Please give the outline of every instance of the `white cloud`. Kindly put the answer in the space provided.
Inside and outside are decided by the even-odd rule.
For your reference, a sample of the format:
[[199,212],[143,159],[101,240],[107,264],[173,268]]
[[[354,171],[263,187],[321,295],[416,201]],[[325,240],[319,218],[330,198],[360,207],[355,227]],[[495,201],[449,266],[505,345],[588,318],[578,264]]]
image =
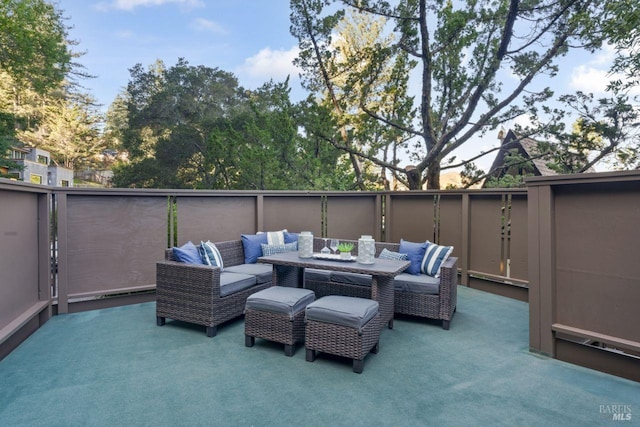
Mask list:
[[197,18],[192,22],[191,27],[199,31],[205,31],[218,34],[222,34],[224,35],[229,32],[221,25],[219,23],[202,18]]
[[586,93],[593,93],[596,95],[601,95],[605,94],[607,86],[614,80],[626,80],[625,76],[618,74],[611,74],[609,71],[616,56],[616,49],[612,46],[607,44],[603,46],[602,50],[598,51],[592,59],[584,64],[579,65],[573,68],[569,84],[572,89],[582,91]]
[[239,73],[247,76],[253,79],[263,79],[263,82],[269,79],[280,80],[285,79],[288,75],[297,76],[300,70],[293,64],[293,60],[297,57],[299,49],[295,46],[288,50],[273,50],[267,47],[261,50],[255,55],[246,59],[243,65],[239,69]]
[[579,90],[586,93],[603,94],[605,91],[608,84],[611,80],[611,77],[606,69],[601,69],[588,65],[581,65],[574,68],[571,75],[571,79],[569,84],[572,89]]
[[199,7],[204,7],[205,3],[201,0],[114,0],[110,2],[101,2],[96,5],[97,9],[104,10],[113,9],[130,11],[138,7],[160,6],[173,3],[187,9],[191,9]]

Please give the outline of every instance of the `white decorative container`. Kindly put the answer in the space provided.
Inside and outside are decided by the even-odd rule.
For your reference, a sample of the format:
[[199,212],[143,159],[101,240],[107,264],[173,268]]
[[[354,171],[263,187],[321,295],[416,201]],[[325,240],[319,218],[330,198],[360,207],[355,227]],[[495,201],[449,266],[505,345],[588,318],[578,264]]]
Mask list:
[[311,258],[313,255],[313,234],[309,231],[302,231],[298,238],[298,254],[300,258]]
[[363,264],[373,264],[375,261],[375,240],[369,235],[362,235],[358,242],[358,249],[357,262]]

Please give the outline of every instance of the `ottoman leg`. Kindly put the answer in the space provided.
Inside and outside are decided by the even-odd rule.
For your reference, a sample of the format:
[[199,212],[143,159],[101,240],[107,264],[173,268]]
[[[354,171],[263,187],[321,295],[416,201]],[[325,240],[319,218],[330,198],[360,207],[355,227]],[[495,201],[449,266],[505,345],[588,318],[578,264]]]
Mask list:
[[293,345],[285,344],[284,346],[285,354],[286,356],[291,357],[294,355],[295,349],[295,344]]
[[255,343],[255,337],[247,335],[245,335],[245,346],[248,347],[253,347]]
[[353,362],[353,372],[360,374],[364,371],[363,370],[364,360],[360,360],[354,359]]
[[306,349],[306,361],[311,362],[313,362],[315,359],[315,351],[310,349]]
[[378,354],[379,350],[379,342],[377,342],[373,348],[372,347],[371,351],[373,354]]
[[217,333],[217,326],[213,326],[211,327],[207,326],[206,329],[207,338],[208,337],[215,337]]
[[165,324],[165,317],[157,316],[157,326],[164,326]]
[[388,329],[393,329],[394,325],[394,320],[392,319],[390,319],[388,323]]

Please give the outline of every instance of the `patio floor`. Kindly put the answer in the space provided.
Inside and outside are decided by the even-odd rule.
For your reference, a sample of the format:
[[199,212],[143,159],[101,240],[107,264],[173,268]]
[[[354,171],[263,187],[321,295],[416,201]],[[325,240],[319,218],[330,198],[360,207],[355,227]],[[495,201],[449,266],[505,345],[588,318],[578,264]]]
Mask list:
[[[528,304],[460,286],[458,310],[448,332],[433,322],[402,318],[395,320],[395,329],[382,331],[380,353],[366,357],[363,375],[353,374],[349,361],[322,355],[313,363],[306,362],[303,346],[292,358],[285,357],[282,346],[257,339],[255,348],[245,348],[242,318],[220,327],[216,338],[209,339],[202,328],[168,320],[166,327],[155,326],[155,303],[149,303],[54,317],[0,363],[0,424],[10,426],[91,426],[190,426],[194,425],[247,426],[277,425],[412,426],[423,425],[446,426],[502,425],[509,426],[571,426],[640,425],[640,384],[528,352]],[[622,422],[613,420],[611,405],[623,405],[632,418]]]

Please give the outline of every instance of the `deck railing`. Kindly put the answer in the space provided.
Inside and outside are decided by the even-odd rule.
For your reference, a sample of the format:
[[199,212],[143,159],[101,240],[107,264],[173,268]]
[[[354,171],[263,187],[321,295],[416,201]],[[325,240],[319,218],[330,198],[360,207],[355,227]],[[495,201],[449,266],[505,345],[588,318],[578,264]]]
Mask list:
[[383,241],[426,240],[454,246],[460,270],[460,284],[531,302],[531,349],[555,356],[572,358],[578,343],[610,352],[625,350],[624,360],[640,352],[638,329],[633,327],[639,319],[631,303],[640,297],[640,266],[632,260],[638,235],[636,222],[640,219],[640,172],[530,180],[528,190],[485,190],[386,192],[212,191],[120,189],[52,188],[0,179],[0,358],[54,313],[64,313],[154,299],[155,262],[162,258],[165,248],[176,243],[238,239],[241,233],[283,229],[294,231],[311,230],[315,235],[353,239],[367,233]]

